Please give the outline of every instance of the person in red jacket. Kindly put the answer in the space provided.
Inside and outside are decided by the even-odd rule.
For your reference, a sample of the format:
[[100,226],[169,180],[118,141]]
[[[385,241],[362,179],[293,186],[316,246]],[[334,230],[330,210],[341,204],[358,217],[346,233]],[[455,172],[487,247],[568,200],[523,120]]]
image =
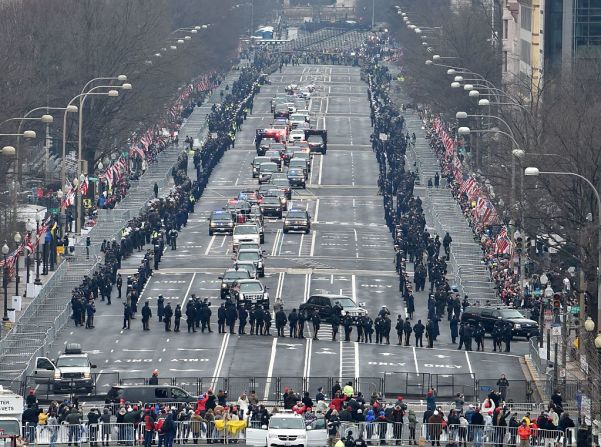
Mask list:
[[521,424],[518,428],[518,436],[520,440],[520,447],[528,447],[530,446],[530,442],[531,430],[524,419]]

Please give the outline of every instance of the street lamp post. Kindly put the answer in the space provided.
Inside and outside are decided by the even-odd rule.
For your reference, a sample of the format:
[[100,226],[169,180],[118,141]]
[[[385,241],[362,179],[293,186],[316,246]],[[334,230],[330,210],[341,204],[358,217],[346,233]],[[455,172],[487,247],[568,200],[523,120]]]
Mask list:
[[19,274],[19,256],[18,252],[20,247],[22,238],[20,233],[18,232],[14,234],[14,239],[16,246],[17,251],[15,255],[16,256],[15,263],[15,295],[18,296],[19,294],[20,277]]
[[[80,100],[79,113],[78,144],[77,174],[81,183],[86,179],[82,180],[82,152],[83,130],[83,111],[86,99],[88,95],[98,95],[98,94],[111,97],[117,97],[119,93],[117,89],[131,90],[132,85],[128,83],[125,83],[120,86],[103,85],[94,87],[85,92],[78,95]],[[78,191],[76,194],[76,207],[79,213],[81,209],[82,198],[81,195]],[[93,91],[102,88],[107,88],[112,89],[105,93],[96,93]],[[77,219],[75,229],[77,234],[81,226],[80,219]],[[83,218],[83,210],[81,213]]]
[[550,175],[558,175],[556,176],[564,175],[576,177],[588,184],[592,189],[596,197],[598,209],[598,220],[597,224],[598,230],[598,242],[597,246],[598,254],[597,283],[597,324],[601,324],[601,246],[601,197],[596,187],[585,177],[579,174],[572,172],[546,171],[541,171],[535,167],[527,167],[524,171],[524,175],[529,176]]
[[9,248],[5,240],[5,242],[1,249],[4,261],[3,270],[3,281],[4,301],[4,305],[3,322],[5,326],[9,321],[8,314],[8,272],[9,274],[7,263],[7,255],[9,251]]
[[[31,255],[31,251],[28,244],[26,247],[27,252],[25,262],[26,260],[26,289],[23,296],[26,297],[27,295],[27,286],[30,282],[30,277]],[[29,240],[31,243],[33,236],[32,232],[35,228],[35,225],[31,219],[28,219],[26,223],[26,229],[28,233]]]
[[39,220],[36,220],[35,236],[36,237],[32,240],[37,243],[36,246],[36,277],[34,281],[35,286],[36,285],[42,285],[42,283],[40,277],[40,257],[39,246],[40,244],[38,240],[40,236],[39,235]]

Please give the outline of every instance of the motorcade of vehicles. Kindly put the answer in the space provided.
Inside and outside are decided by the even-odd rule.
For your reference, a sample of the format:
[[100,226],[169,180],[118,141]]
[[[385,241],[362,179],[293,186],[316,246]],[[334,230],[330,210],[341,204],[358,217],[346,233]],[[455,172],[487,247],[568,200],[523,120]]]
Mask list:
[[337,303],[342,308],[340,317],[349,316],[356,325],[360,318],[368,315],[368,311],[363,306],[363,304],[357,304],[352,298],[343,295],[329,294],[316,294],[310,296],[306,303],[300,304],[299,311],[309,316],[313,314],[317,310],[320,316],[323,321],[331,322],[332,314]]

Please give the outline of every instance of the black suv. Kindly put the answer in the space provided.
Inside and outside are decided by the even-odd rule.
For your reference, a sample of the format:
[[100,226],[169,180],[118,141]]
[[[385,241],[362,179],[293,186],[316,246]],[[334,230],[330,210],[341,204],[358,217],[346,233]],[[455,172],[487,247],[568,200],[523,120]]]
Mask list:
[[306,186],[306,180],[305,175],[302,169],[293,168],[288,170],[287,176],[289,183],[291,187],[296,187],[294,186],[300,187],[304,189]]
[[368,314],[367,310],[358,305],[349,297],[341,295],[323,294],[310,296],[306,303],[301,304],[299,308],[300,312],[307,316],[311,316],[317,309],[321,319],[327,322],[331,322],[333,307],[338,303],[342,309],[341,316],[350,316],[355,325],[361,317]]
[[257,156],[264,156],[266,151],[270,149],[270,145],[277,142],[275,139],[271,138],[264,138],[257,147],[256,152],[257,152]]
[[278,196],[272,195],[268,195],[263,197],[263,199],[260,205],[261,210],[264,216],[273,216],[277,218],[281,219],[283,215],[283,206],[282,202]]
[[239,269],[227,269],[222,276],[218,277],[221,279],[220,294],[221,299],[225,299],[229,296],[230,292],[230,288],[233,282],[238,280],[245,279],[252,279],[250,273],[246,270],[241,268]]
[[500,320],[504,323],[508,323],[512,325],[512,334],[515,336],[523,336],[528,339],[539,334],[539,328],[538,323],[523,316],[518,310],[507,307],[489,307],[469,306],[464,311],[462,315],[462,321],[474,324],[481,322],[486,332],[492,334],[495,323]]
[[287,213],[284,219],[283,230],[284,233],[288,233],[290,231],[301,231],[307,234],[310,232],[310,227],[311,223],[309,214],[306,210],[298,209],[290,209]]
[[231,213],[225,210],[214,210],[208,219],[209,223],[209,228],[208,232],[211,236],[216,233],[233,234],[235,223]]

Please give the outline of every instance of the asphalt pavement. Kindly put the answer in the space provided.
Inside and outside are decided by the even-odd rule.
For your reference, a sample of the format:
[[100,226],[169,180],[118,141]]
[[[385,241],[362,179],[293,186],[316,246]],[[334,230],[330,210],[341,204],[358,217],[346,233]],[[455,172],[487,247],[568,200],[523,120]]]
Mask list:
[[[254,109],[237,135],[235,148],[228,151],[213,172],[209,185],[181,233],[176,251],[167,249],[160,266],[145,287],[141,301],[149,300],[153,313],[150,332],[143,332],[140,319],[132,320],[131,330],[122,330],[122,305],[115,297],[111,307],[98,302],[95,329],[66,327],[54,347],[57,355],[68,341],[78,341],[88,351],[101,373],[118,372],[121,377],[146,377],[157,367],[162,377],[203,377],[215,385],[221,377],[387,377],[387,383],[402,382],[403,373],[427,373],[461,377],[497,378],[504,371],[510,379],[524,379],[519,356],[515,354],[483,353],[458,351],[450,342],[446,321],[441,322],[441,335],[434,349],[397,346],[394,330],[390,345],[331,342],[328,325],[322,325],[318,340],[218,334],[216,321],[221,273],[232,264],[231,236],[209,236],[207,218],[212,210],[219,209],[242,189],[257,185],[251,174],[250,164],[255,154],[254,129],[268,125],[272,119],[268,101],[288,83],[314,83],[318,87],[310,102],[314,125],[328,130],[328,151],[326,156],[314,155],[307,190],[294,190],[291,206],[308,209],[313,221],[311,234],[283,234],[281,221],[268,218],[265,229],[266,275],[264,281],[272,299],[281,298],[286,311],[296,308],[315,292],[345,294],[364,304],[374,319],[381,306],[386,305],[392,313],[393,326],[397,315],[407,316],[398,289],[398,277],[394,269],[392,239],[384,223],[382,199],[377,193],[378,166],[369,141],[371,131],[366,84],[360,80],[359,68],[340,66],[304,66],[287,67],[269,77],[272,83],[263,87],[254,102]],[[211,334],[187,334],[183,320],[181,333],[166,333],[156,317],[156,298],[160,293],[174,306],[179,303],[184,307],[191,293],[210,299],[213,312]],[[416,318],[426,318],[425,295],[419,292],[416,296]],[[124,262],[122,275],[133,274],[138,255]],[[100,390],[112,385],[116,376],[108,375],[98,380]]]

